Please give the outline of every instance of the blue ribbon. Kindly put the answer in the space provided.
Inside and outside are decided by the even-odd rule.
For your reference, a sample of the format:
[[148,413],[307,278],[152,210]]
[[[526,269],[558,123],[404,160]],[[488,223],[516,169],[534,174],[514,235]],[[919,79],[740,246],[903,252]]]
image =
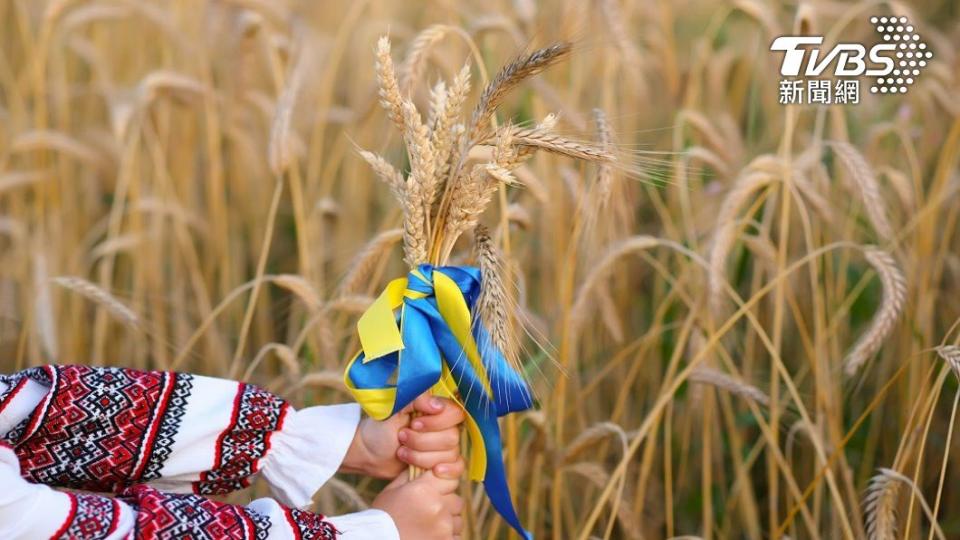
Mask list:
[[[396,320],[402,339],[403,349],[375,359],[366,359],[362,351],[347,368],[346,378],[355,388],[363,390],[395,388],[397,392],[392,413],[398,412],[441,380],[445,364],[456,383],[460,401],[479,429],[486,459],[486,467],[483,482],[489,500],[501,516],[525,539],[532,540],[532,535],[522,527],[513,505],[505,474],[498,418],[512,412],[527,410],[534,404],[528,385],[492,343],[489,334],[477,319],[472,322],[472,336],[479,348],[483,374],[478,373],[463,347],[441,314],[434,293],[434,273],[441,273],[455,283],[471,312],[480,292],[481,274],[478,268],[461,266],[435,267],[425,264],[408,275],[402,306],[396,312]],[[395,371],[397,375],[395,386],[389,382]]]

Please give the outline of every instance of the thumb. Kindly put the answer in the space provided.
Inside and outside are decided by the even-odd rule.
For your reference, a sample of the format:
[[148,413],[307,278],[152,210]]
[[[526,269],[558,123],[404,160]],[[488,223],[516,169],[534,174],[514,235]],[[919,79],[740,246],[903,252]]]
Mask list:
[[406,469],[401,473],[382,489],[383,492],[389,491],[400,488],[410,482],[409,475],[408,471]]
[[404,408],[384,421],[385,423],[398,430],[409,425],[410,421],[410,410]]
[[432,470],[426,470],[412,482],[427,485],[432,491],[444,495],[456,492],[459,486],[459,479],[455,478],[444,478],[436,476]]

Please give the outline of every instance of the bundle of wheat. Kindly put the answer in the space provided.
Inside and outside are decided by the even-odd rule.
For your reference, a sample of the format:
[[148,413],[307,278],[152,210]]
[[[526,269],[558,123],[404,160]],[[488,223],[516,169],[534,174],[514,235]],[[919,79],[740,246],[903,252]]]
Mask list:
[[[398,198],[403,211],[403,241],[410,277],[394,281],[362,317],[358,326],[363,350],[347,368],[346,383],[371,416],[380,417],[395,413],[426,389],[455,399],[467,412],[471,446],[471,478],[483,480],[492,504],[519,533],[526,536],[515,513],[504,476],[497,417],[531,407],[533,400],[521,374],[511,315],[513,311],[501,273],[502,264],[489,233],[478,221],[497,190],[519,183],[513,172],[539,149],[584,160],[604,162],[615,159],[608,149],[567,139],[553,132],[558,117],[549,115],[535,127],[496,124],[494,117],[497,107],[512,88],[570,53],[570,43],[557,44],[520,56],[505,66],[483,91],[470,118],[462,122],[460,113],[470,90],[470,67],[466,64],[449,84],[441,81],[431,89],[428,115],[425,121],[408,95],[402,95],[400,88],[410,89],[420,47],[415,46],[407,62],[402,86],[395,71],[388,38],[382,36],[376,47],[376,68],[380,102],[403,137],[411,169],[405,175],[379,155],[361,150],[360,154]],[[479,268],[446,265],[460,235],[473,229]],[[368,361],[386,358],[387,366],[364,368]],[[397,372],[396,387],[387,386],[387,376]],[[471,155],[488,153],[490,160],[476,162]],[[492,151],[471,153],[483,145]],[[403,349],[406,361],[399,361]]]

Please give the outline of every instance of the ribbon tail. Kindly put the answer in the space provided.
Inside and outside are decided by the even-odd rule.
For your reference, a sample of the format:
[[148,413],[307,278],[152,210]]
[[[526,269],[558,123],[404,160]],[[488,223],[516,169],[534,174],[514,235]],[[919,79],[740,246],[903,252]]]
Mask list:
[[357,324],[358,335],[364,354],[364,363],[403,349],[405,344],[402,339],[393,310],[402,305],[404,289],[407,285],[407,278],[401,278],[391,281],[381,294],[360,318]]
[[487,470],[483,481],[486,492],[493,506],[508,524],[521,536],[527,540],[532,540],[532,535],[522,527],[514,506],[509,489],[502,457],[500,434],[496,416],[487,416],[478,421],[485,448]]
[[[482,479],[488,496],[493,506],[506,522],[524,538],[529,540],[533,537],[521,525],[513,504],[506,478],[498,420],[498,408],[490,398],[490,387],[486,377],[480,378],[474,370],[474,366],[478,365],[483,369],[478,359],[469,359],[471,348],[464,349],[459,341],[449,330],[443,331],[444,327],[434,327],[434,336],[459,390],[460,398],[466,409],[471,446],[471,477],[476,479],[477,469],[475,460],[483,456],[483,469]],[[476,351],[475,344],[471,351]]]

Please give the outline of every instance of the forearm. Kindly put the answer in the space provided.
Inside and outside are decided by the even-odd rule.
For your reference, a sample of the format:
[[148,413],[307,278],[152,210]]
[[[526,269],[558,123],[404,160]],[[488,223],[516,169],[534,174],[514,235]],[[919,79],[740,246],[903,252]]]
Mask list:
[[337,539],[344,540],[399,539],[395,526],[388,515],[378,510],[328,517],[287,507],[271,499],[259,499],[246,506],[219,503],[194,494],[168,494],[147,486],[138,486],[125,489],[118,499],[92,494],[62,493],[41,485],[31,484],[20,477],[18,461],[11,448],[3,445],[0,449],[0,483],[4,488],[0,494],[0,538],[15,540],[39,538],[71,539],[82,538],[175,540],[189,535],[200,538],[227,538],[241,540]]
[[252,476],[261,472],[279,498],[296,508],[308,505],[314,492],[341,467],[351,468],[343,463],[357,430],[360,409],[355,405],[314,407],[296,411],[284,400],[255,386],[219,379],[185,374],[76,366],[45,366],[0,379],[0,437],[14,445],[27,478],[37,483],[113,493],[131,485],[146,483],[172,492],[209,494],[224,493],[247,486]]

